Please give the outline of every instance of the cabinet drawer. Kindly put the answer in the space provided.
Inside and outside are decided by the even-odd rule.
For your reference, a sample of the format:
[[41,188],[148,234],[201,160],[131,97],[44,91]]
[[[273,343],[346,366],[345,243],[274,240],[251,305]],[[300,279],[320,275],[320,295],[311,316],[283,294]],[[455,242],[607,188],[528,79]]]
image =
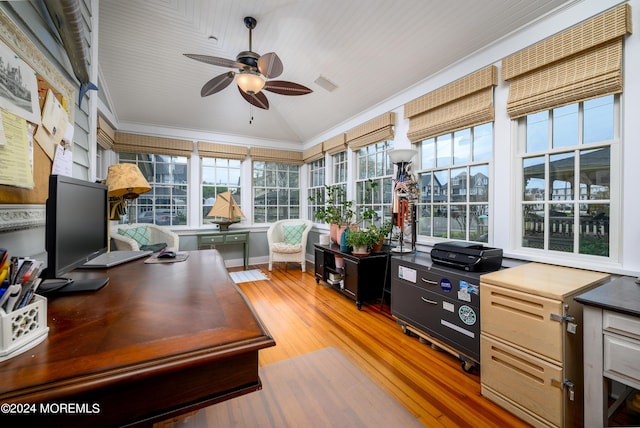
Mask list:
[[605,311],[603,313],[603,331],[606,332],[615,333],[634,339],[640,340],[640,318],[631,316],[616,312]]
[[558,385],[557,381],[563,382],[563,374],[560,366],[547,362],[532,355],[521,351],[493,338],[488,337],[483,333],[481,337],[481,380],[483,388],[487,387],[496,392],[508,402],[514,402],[519,406],[532,412],[556,426],[562,426],[563,420],[563,392]]
[[562,314],[562,302],[501,287],[497,287],[486,283],[481,283],[481,300],[480,309],[483,315],[481,322],[482,333],[488,333],[505,341],[513,343],[561,363],[563,359],[563,323],[551,320],[551,314]]
[[225,237],[224,235],[208,235],[206,236],[200,236],[198,237],[199,241],[199,245],[212,245],[224,243]]
[[640,389],[640,341],[606,333],[603,338],[603,369],[605,376],[613,378],[621,381],[628,385],[632,385],[636,388]]
[[396,278],[407,283],[410,283],[415,286],[455,300],[458,299],[465,300],[472,305],[479,306],[479,281],[475,276],[467,275],[463,275],[435,267],[427,269],[407,264],[401,262],[393,273]]
[[246,242],[247,238],[247,234],[235,234],[231,235],[227,235],[225,238],[225,243],[235,243],[233,242],[241,243]]
[[400,319],[424,331],[435,338],[453,347],[462,353],[478,361],[480,357],[479,335],[480,315],[478,308],[468,304],[467,302],[454,300],[416,286],[411,285],[399,280],[393,279],[392,284],[392,292],[391,307],[392,313]]

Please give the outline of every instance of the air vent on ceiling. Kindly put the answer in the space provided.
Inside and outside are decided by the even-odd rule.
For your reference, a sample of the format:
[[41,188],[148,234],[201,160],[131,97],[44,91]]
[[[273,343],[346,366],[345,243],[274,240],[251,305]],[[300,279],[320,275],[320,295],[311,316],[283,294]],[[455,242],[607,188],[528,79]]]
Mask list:
[[338,86],[324,77],[323,76],[319,76],[314,82],[315,83],[324,89],[330,92],[334,91],[337,87]]

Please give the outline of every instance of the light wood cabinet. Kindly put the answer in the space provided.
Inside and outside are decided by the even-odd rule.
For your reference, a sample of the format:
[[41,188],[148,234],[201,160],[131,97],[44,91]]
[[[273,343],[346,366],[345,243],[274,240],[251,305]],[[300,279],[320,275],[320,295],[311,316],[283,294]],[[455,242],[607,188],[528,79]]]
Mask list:
[[519,266],[487,274],[481,276],[480,309],[482,314],[481,323],[481,389],[484,396],[535,426],[548,427],[567,427],[582,426],[583,379],[582,368],[582,305],[573,299],[576,295],[605,282],[610,275],[596,272],[537,263],[528,263]]

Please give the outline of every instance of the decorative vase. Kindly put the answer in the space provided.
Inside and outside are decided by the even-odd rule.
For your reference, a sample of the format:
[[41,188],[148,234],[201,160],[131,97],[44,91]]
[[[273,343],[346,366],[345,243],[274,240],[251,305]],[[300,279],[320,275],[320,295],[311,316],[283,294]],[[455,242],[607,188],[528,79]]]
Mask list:
[[344,260],[342,256],[335,256],[334,260],[335,262],[335,268],[338,269],[342,269],[344,266]]
[[344,228],[341,227],[340,240],[340,251],[343,252],[348,252],[349,248],[346,242],[346,238],[347,236],[348,230],[346,226],[342,227]]

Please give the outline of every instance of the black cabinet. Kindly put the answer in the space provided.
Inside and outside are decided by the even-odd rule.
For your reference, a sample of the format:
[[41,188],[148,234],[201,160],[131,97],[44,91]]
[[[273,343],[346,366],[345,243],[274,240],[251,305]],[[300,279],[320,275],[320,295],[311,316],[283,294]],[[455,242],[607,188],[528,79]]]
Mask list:
[[389,279],[389,256],[387,252],[373,253],[368,256],[355,256],[350,253],[342,253],[337,245],[325,245],[315,244],[315,274],[316,282],[324,281],[346,296],[355,301],[357,308],[361,309],[363,302],[381,298],[385,284]]
[[392,292],[391,311],[403,328],[407,329],[460,358],[463,362],[463,368],[470,371],[480,360],[480,298],[479,293],[480,273],[467,272],[432,264],[428,255],[406,255],[391,258],[391,288]]

